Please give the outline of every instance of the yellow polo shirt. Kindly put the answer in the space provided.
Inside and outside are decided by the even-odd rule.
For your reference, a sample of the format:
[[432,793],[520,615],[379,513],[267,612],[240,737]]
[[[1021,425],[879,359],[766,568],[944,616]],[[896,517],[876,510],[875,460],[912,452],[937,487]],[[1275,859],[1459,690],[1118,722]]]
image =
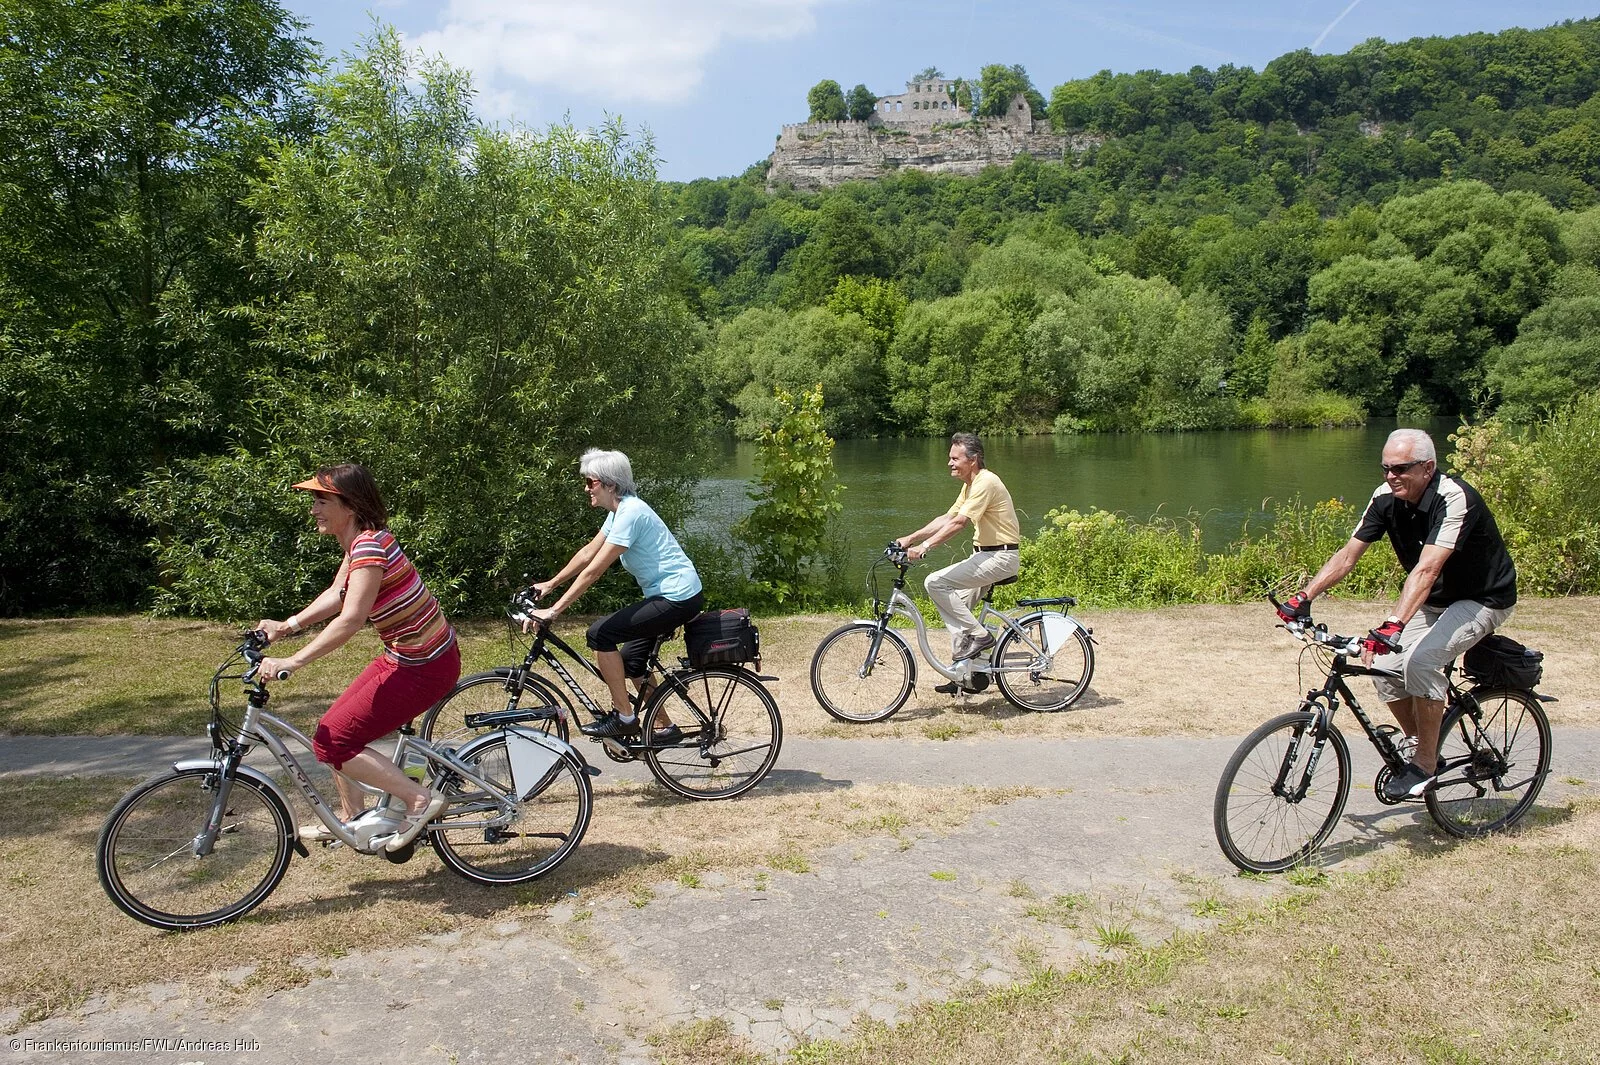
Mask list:
[[1020,543],[1020,530],[1010,494],[999,477],[986,468],[978,470],[970,485],[964,485],[955,503],[947,512],[948,516],[962,515],[969,519],[975,527],[974,546],[979,547]]

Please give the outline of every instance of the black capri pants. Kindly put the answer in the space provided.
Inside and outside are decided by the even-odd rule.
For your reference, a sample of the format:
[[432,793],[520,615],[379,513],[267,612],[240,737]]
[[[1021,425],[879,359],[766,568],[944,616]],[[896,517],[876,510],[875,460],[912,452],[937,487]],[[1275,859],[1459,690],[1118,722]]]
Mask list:
[[621,609],[592,623],[586,633],[586,646],[595,651],[621,651],[626,677],[636,679],[646,676],[649,655],[656,639],[687,623],[703,611],[704,593],[697,593],[688,600],[673,601],[657,595]]

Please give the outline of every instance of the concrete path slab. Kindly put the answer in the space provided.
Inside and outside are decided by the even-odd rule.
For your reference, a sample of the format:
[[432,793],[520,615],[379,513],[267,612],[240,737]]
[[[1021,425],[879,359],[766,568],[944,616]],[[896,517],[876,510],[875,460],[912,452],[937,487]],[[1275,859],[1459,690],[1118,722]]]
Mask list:
[[[1192,906],[1205,897],[1248,899],[1281,890],[1281,882],[1241,881],[1219,853],[1211,828],[1211,800],[1218,774],[1238,738],[895,741],[791,740],[765,788],[808,790],[882,782],[1037,786],[1046,794],[982,810],[953,834],[855,841],[815,855],[810,873],[770,873],[765,879],[710,877],[697,889],[664,882],[642,909],[619,897],[555,909],[546,922],[510,921],[471,933],[426,937],[405,948],[308,961],[328,974],[232,1013],[218,1014],[192,988],[158,983],[22,1029],[10,1038],[15,1060],[148,1062],[148,1047],[86,1053],[71,1040],[251,1040],[255,1051],[190,1049],[165,1060],[189,1062],[539,1062],[629,1063],[655,1060],[645,1035],[671,1022],[717,1017],[759,1047],[778,1052],[806,1039],[839,1036],[862,1016],[893,1022],[917,1002],[942,999],[972,981],[1006,985],[1040,964],[1066,965],[1107,952],[1101,938],[1124,930],[1146,945],[1204,924]],[[137,774],[205,750],[203,740],[0,737],[0,773]],[[1433,836],[1425,809],[1381,806],[1370,792],[1377,757],[1356,736],[1356,782],[1346,814],[1323,856],[1337,868],[1358,867],[1386,848],[1426,844]],[[1600,794],[1600,729],[1556,731],[1555,766],[1539,805],[1556,807],[1574,794]],[[602,761],[601,788],[633,769]]]

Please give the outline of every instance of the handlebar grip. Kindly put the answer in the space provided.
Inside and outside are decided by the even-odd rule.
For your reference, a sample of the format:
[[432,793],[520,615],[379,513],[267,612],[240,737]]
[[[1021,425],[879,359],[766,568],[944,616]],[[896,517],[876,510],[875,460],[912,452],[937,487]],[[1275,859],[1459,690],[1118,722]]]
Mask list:
[[287,680],[292,675],[292,671],[288,669],[280,669],[273,674],[278,681]]

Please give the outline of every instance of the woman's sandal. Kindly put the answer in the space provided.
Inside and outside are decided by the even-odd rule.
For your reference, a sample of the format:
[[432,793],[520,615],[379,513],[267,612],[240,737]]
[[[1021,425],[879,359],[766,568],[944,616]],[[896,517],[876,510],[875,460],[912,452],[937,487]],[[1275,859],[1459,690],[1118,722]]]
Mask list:
[[407,815],[405,828],[390,837],[385,844],[385,849],[390,852],[398,851],[412,842],[429,822],[443,812],[449,802],[448,798],[437,793],[431,793],[430,800],[425,809],[419,813]]

